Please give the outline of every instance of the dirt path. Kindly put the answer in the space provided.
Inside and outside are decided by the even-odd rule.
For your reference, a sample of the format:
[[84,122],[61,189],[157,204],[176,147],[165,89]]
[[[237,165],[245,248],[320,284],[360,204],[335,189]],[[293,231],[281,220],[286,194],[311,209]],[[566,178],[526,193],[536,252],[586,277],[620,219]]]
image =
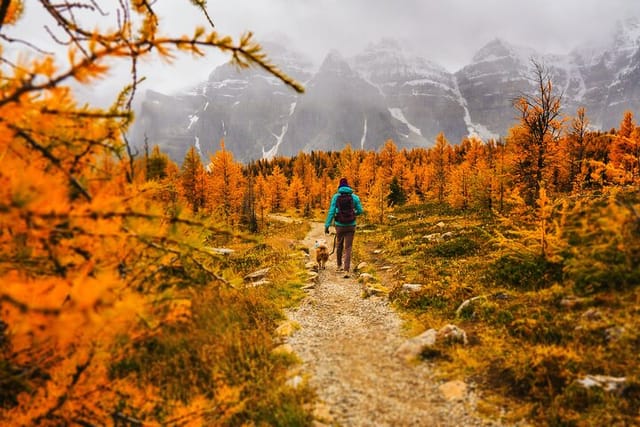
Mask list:
[[[335,255],[333,255],[326,270],[321,271],[319,283],[298,308],[287,313],[290,319],[299,323],[301,328],[288,338],[288,342],[303,361],[303,370],[310,377],[309,381],[319,394],[321,418],[324,424],[346,426],[480,426],[492,425],[472,415],[476,396],[469,389],[458,399],[445,398],[440,388],[442,383],[434,378],[434,372],[427,363],[408,364],[393,355],[394,351],[408,338],[403,331],[400,318],[390,307],[386,298],[378,297],[362,298],[361,286],[354,278],[346,279],[335,271]],[[316,239],[324,238],[322,224],[314,223],[304,243],[311,248]]]

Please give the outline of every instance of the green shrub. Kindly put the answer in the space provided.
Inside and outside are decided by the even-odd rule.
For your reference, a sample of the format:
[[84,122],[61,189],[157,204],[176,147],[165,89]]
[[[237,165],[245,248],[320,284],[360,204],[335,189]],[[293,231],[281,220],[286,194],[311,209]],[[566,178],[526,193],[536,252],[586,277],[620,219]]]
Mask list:
[[452,258],[475,255],[479,248],[479,244],[474,240],[466,236],[461,236],[448,241],[441,242],[425,250],[425,256],[434,256],[446,258]]
[[514,287],[523,290],[535,290],[545,288],[562,280],[562,264],[552,262],[540,257],[518,257],[506,255],[496,260],[490,267],[490,277],[499,285],[504,285]]

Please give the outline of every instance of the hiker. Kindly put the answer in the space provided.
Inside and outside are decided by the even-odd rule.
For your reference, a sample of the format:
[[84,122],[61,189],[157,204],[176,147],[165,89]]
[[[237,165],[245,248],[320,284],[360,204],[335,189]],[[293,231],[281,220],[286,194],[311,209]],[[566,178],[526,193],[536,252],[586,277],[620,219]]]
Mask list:
[[356,226],[356,216],[363,213],[363,208],[359,198],[350,187],[346,178],[341,178],[339,184],[337,192],[333,195],[327,217],[325,223],[325,234],[329,234],[329,228],[333,221],[336,231],[336,246],[337,268],[338,272],[344,271],[344,278],[349,278],[352,247]]

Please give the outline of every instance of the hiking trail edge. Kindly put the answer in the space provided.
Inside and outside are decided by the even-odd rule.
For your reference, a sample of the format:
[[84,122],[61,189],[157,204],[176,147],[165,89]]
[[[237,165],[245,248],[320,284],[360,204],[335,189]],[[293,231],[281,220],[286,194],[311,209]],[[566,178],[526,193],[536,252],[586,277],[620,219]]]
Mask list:
[[[315,426],[331,425],[348,426],[497,426],[493,422],[482,419],[474,413],[476,396],[472,388],[467,386],[461,396],[445,397],[443,382],[435,378],[435,371],[428,362],[408,363],[393,354],[409,337],[402,327],[402,320],[391,307],[386,297],[363,298],[361,286],[355,278],[345,278],[336,271],[335,253],[330,259],[326,269],[319,272],[318,282],[298,307],[287,311],[288,318],[301,326],[286,341],[303,361],[302,370],[317,393],[319,402],[315,409]],[[312,259],[314,242],[319,239],[327,239],[323,233],[324,224],[312,222],[312,229],[302,243],[311,249]]]

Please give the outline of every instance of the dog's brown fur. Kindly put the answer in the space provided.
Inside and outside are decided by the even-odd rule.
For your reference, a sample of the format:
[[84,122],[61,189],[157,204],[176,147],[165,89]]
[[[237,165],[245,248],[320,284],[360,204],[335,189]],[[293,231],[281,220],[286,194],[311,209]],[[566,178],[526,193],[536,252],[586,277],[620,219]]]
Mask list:
[[318,269],[325,269],[329,256],[328,249],[326,242],[320,241],[316,241],[316,261],[318,265]]

